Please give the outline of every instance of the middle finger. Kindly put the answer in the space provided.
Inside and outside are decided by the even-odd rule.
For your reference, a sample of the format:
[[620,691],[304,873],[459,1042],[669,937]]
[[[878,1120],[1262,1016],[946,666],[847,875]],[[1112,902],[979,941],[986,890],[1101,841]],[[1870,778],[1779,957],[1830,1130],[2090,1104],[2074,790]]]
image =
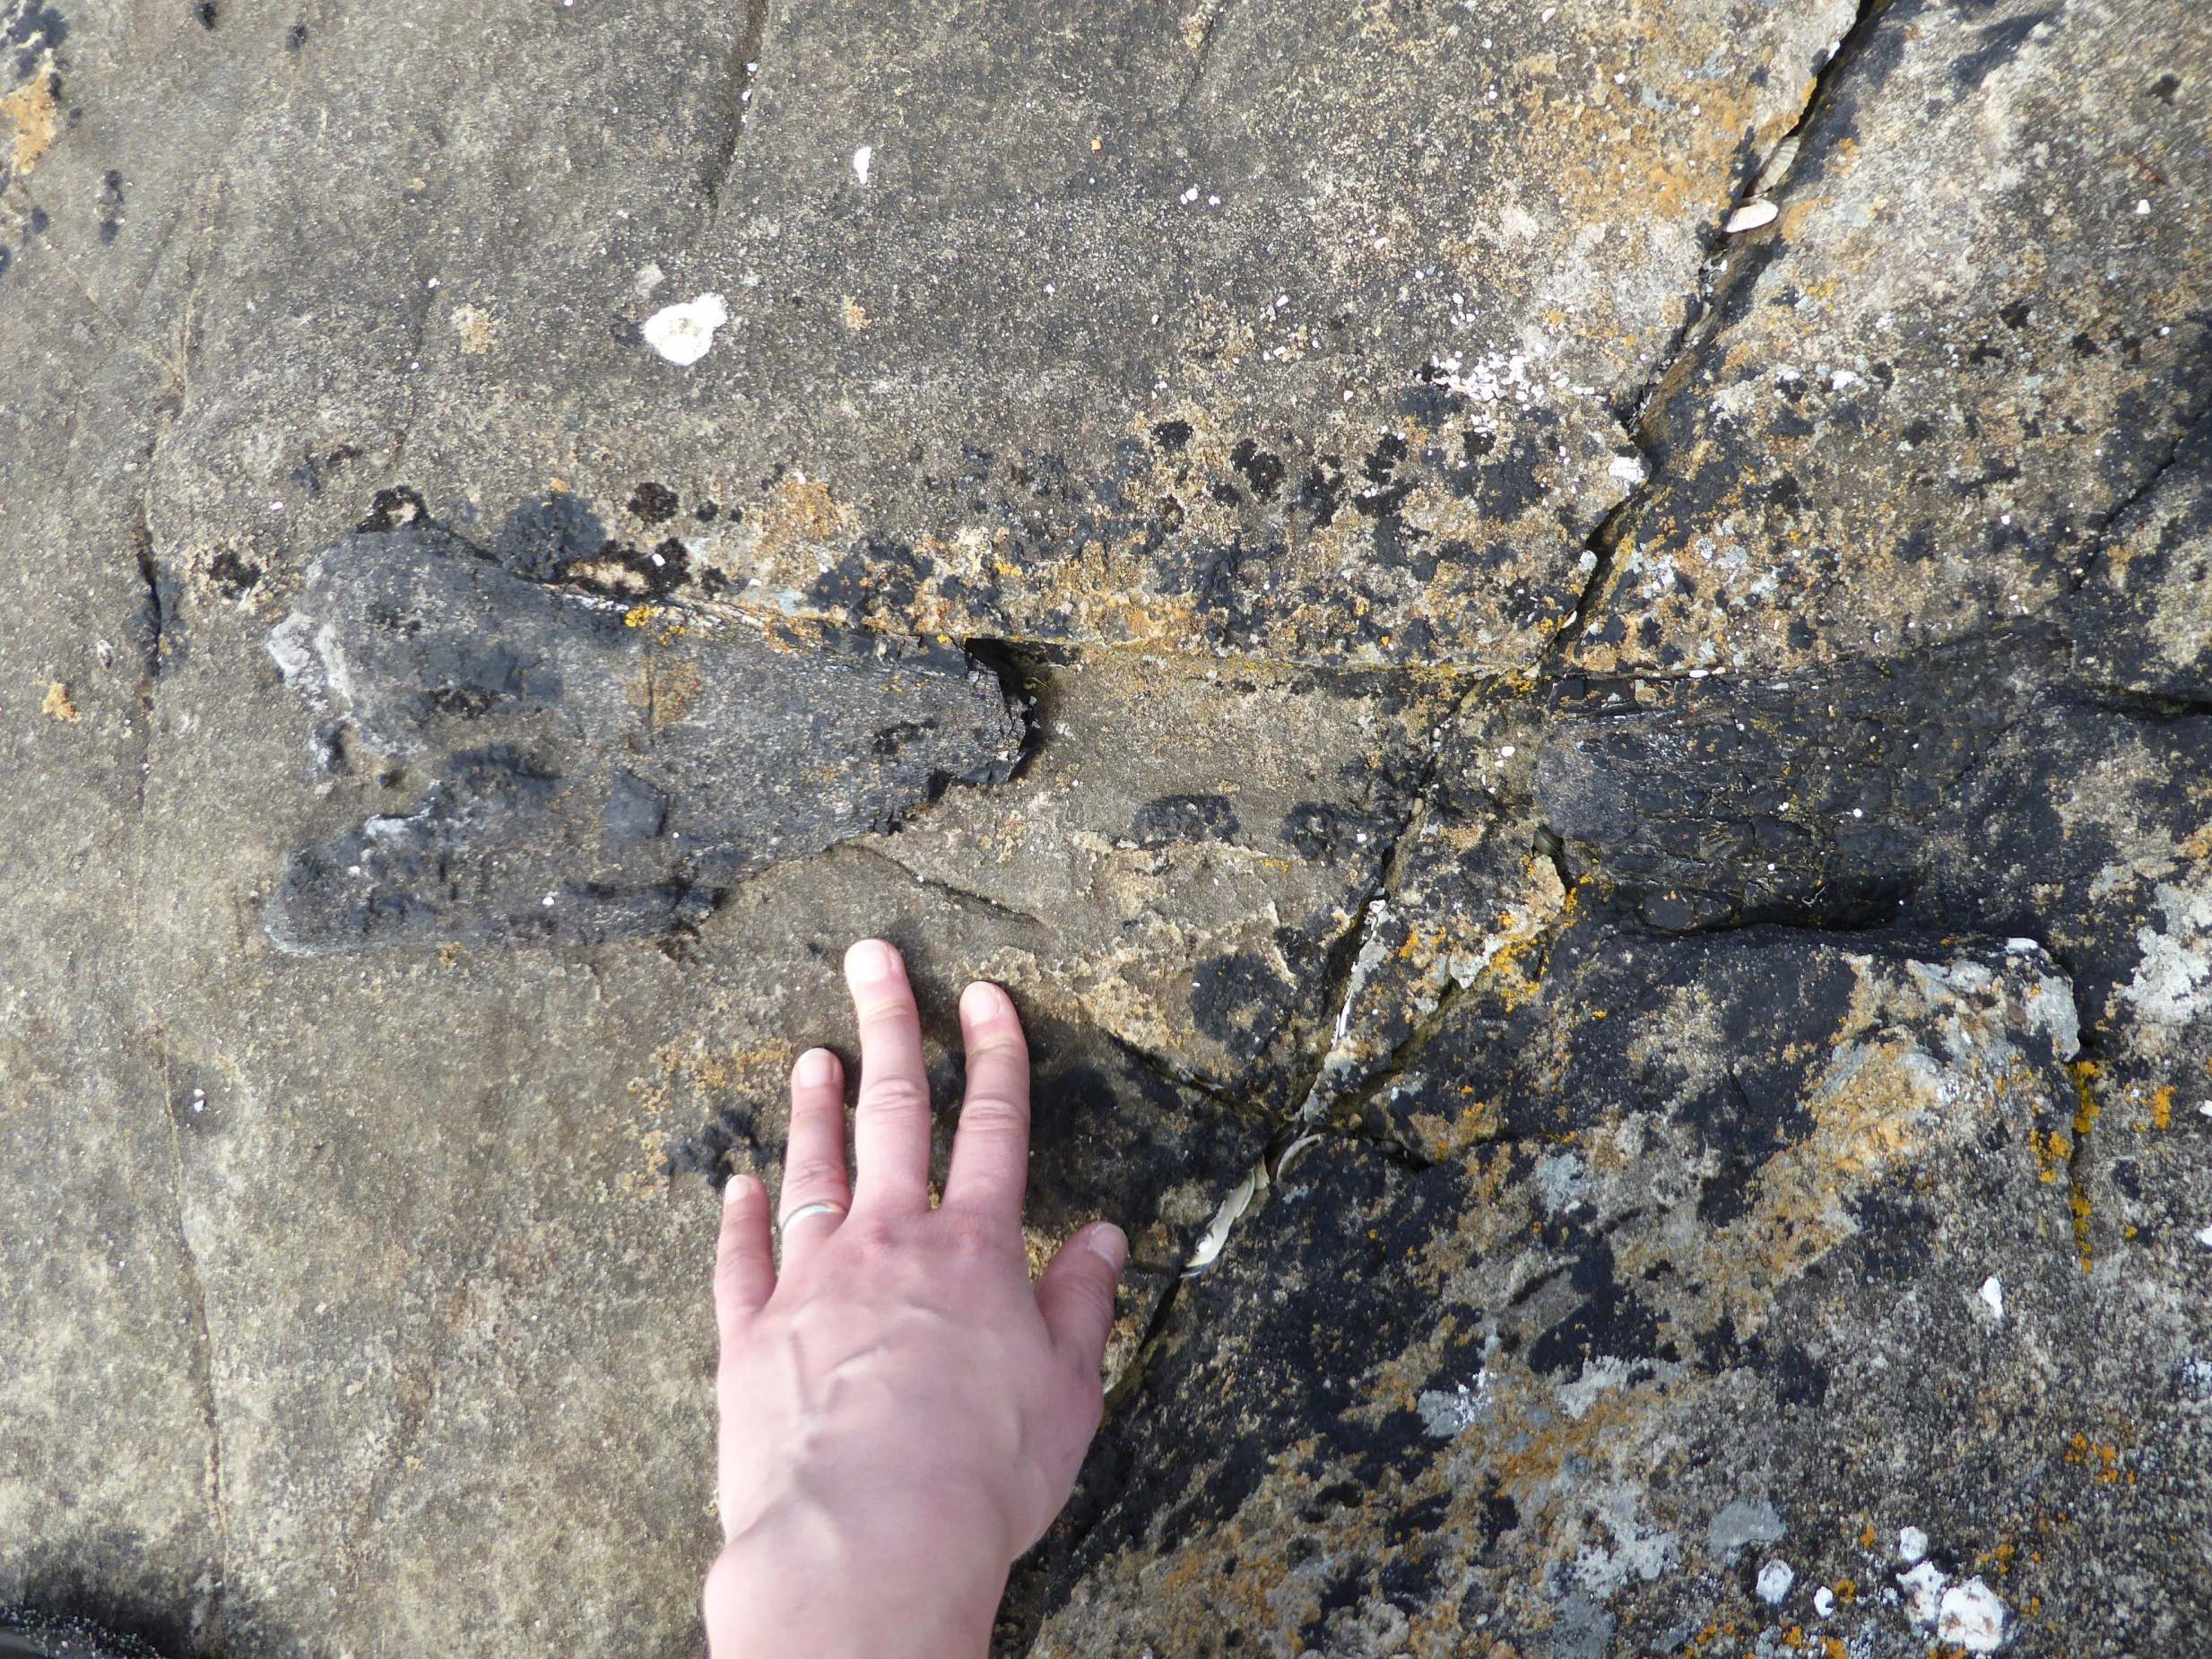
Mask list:
[[887,942],[873,938],[856,942],[846,955],[846,975],[857,1017],[862,1070],[854,1129],[857,1160],[854,1206],[912,1212],[926,1209],[931,1140],[931,1100],[915,1001],[900,956]]

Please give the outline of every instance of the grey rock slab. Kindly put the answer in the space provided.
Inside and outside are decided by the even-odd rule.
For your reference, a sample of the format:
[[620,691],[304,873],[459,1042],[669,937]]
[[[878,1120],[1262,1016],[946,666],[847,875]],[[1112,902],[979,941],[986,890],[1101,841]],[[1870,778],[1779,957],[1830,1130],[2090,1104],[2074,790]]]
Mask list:
[[[232,13],[132,33],[120,13],[73,15],[63,75],[86,138],[63,132],[22,187],[48,202],[40,247],[8,280],[57,282],[80,265],[97,292],[162,275],[146,314],[182,399],[158,459],[157,537],[187,579],[291,579],[385,489],[411,486],[442,523],[490,523],[560,480],[627,535],[680,536],[750,605],[883,629],[1240,651],[1320,661],[1526,663],[1575,609],[1584,540],[1642,471],[1616,413],[1666,356],[1715,226],[1758,158],[1790,128],[1850,7],[1685,3],[1656,31],[1598,3],[1346,16],[1292,5],[1019,7],[984,23],[816,4],[741,10],[660,0],[462,24],[432,0],[392,13],[291,21]],[[648,343],[654,317],[708,294],[728,316],[703,357],[680,367]],[[681,524],[623,520],[646,483],[681,501]],[[126,211],[100,216],[104,171],[121,171]],[[457,26],[473,30],[469,52],[422,52]]]
[[1217,664],[1127,651],[1044,652],[1019,663],[1037,750],[1013,782],[988,790],[956,792],[900,830],[867,844],[924,880],[1034,919],[1040,933],[1040,962],[1102,1029],[1177,1073],[1279,1117],[1297,1104],[1285,1087],[1311,1064],[1336,1010],[1323,1007],[1346,940],[1415,808],[1417,791],[1456,692],[1430,675],[1290,670],[1247,660]]
[[1875,13],[1855,56],[1836,68],[1779,191],[1780,217],[1733,256],[1710,325],[1664,384],[1645,423],[1656,475],[1618,525],[1609,576],[1573,656],[1596,672],[1792,671],[1850,656],[1896,655],[2058,604],[2092,565],[2110,522],[2164,465],[2208,395],[2203,368],[2212,270],[2212,161],[2184,88],[2212,52],[2212,18],[2188,0],[2054,6],[2030,0],[1968,7],[1902,0]]
[[143,889],[138,806],[151,728],[146,693],[160,613],[135,558],[143,456],[128,442],[82,442],[87,433],[125,434],[162,392],[160,373],[65,289],[22,287],[10,269],[0,314],[10,368],[0,402],[0,1598],[28,1603],[153,1636],[181,1650],[221,1596],[222,1464],[207,1411],[213,1359],[192,1260],[201,1241],[184,1227],[174,1177],[175,1120],[190,1104],[169,1086],[135,928]]
[[559,590],[526,579],[436,532],[412,527],[349,537],[313,563],[287,617],[268,634],[269,656],[316,718],[309,751],[321,770],[422,775],[421,805],[381,813],[295,852],[267,913],[271,937],[302,952],[435,943],[578,942],[697,925],[720,890],[748,876],[894,821],[951,783],[1002,780],[1019,756],[1023,726],[994,676],[959,651],[872,638],[722,625],[691,612]]

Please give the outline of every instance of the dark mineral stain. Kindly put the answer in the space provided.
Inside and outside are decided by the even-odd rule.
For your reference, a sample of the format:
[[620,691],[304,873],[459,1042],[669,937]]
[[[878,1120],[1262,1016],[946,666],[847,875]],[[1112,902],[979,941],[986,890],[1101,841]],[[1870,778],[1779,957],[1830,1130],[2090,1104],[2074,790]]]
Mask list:
[[809,600],[826,609],[840,608],[854,617],[873,613],[900,615],[909,612],[920,591],[923,566],[910,545],[872,534],[852,549],[833,567],[820,575],[808,588]]
[[58,12],[40,0],[33,0],[13,15],[0,20],[0,49],[12,53],[17,77],[25,79],[38,69],[44,53],[57,48],[68,39],[69,26]]
[[111,169],[104,174],[98,205],[98,238],[103,243],[113,243],[119,234],[124,207],[124,175],[118,170]]
[[297,53],[302,48],[308,36],[308,25],[303,21],[293,22],[287,31],[284,43],[284,50],[289,53]]
[[666,1170],[671,1177],[693,1174],[704,1176],[714,1190],[719,1194],[731,1174],[731,1153],[744,1152],[749,1159],[763,1151],[763,1143],[754,1131],[759,1107],[754,1103],[747,1102],[722,1107],[696,1134],[669,1141],[665,1149]]
[[209,576],[221,592],[232,600],[242,599],[261,578],[263,572],[260,567],[248,562],[233,551],[226,550],[213,560],[209,567]]
[[1255,499],[1266,502],[1273,498],[1285,474],[1284,465],[1278,456],[1258,448],[1253,439],[1247,439],[1239,442],[1231,452],[1230,463],[1245,479]]
[[1239,826],[1229,800],[1219,795],[1176,794],[1158,797],[1141,805],[1135,816],[1130,836],[1144,847],[1156,848],[1174,844],[1234,840]]
[[1583,1299],[1568,1315],[1538,1336],[1529,1348],[1528,1364],[1540,1374],[1574,1378],[1588,1359],[1607,1357],[1629,1359],[1652,1356],[1659,1351],[1659,1333],[1656,1319],[1633,1291],[1618,1281],[1611,1245],[1600,1238],[1585,1246],[1568,1272],[1569,1281]]
[[1330,802],[1298,803],[1287,813],[1280,832],[1283,840],[1306,860],[1332,863],[1353,853],[1372,840],[1376,827],[1371,820]]
[[1333,521],[1344,498],[1346,481],[1338,457],[1324,456],[1302,476],[1292,504],[1310,516],[1314,528],[1324,528]]
[[1179,452],[1186,447],[1194,432],[1189,422],[1179,420],[1173,420],[1157,424],[1151,429],[1153,438],[1162,449],[1171,453]]
[[610,837],[620,843],[649,840],[658,837],[664,827],[669,803],[666,793],[625,769],[617,769],[602,817]]
[[1868,1193],[1851,1208],[1861,1234],[1852,1246],[1867,1281],[1888,1284],[1917,1280],[1932,1258],[1933,1218],[1925,1208],[1882,1190]]
[[299,464],[290,470],[288,477],[304,490],[311,499],[319,497],[330,476],[344,463],[360,457],[360,451],[351,444],[342,444],[319,457],[310,452],[304,455]]
[[194,13],[203,29],[211,31],[216,28],[220,20],[220,11],[215,0],[202,0],[194,9]]
[[638,485],[628,504],[629,512],[646,525],[658,525],[675,517],[681,504],[675,491],[658,482],[646,482]]
[[401,484],[380,490],[372,496],[369,514],[355,526],[356,533],[380,534],[423,524],[428,520],[427,508],[421,495],[411,486]]
[[1274,1034],[1272,1018],[1285,995],[1286,986],[1266,962],[1253,951],[1236,951],[1208,960],[1194,972],[1192,995],[1193,1017],[1199,1029],[1223,1046],[1240,1060],[1256,1060]]

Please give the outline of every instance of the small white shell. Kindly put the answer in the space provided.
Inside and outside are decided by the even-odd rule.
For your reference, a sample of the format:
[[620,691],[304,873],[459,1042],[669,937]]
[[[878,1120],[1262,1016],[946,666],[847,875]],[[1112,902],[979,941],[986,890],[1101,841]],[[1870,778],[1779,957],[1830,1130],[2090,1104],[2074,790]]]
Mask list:
[[644,324],[641,332],[646,342],[666,360],[679,366],[690,366],[704,357],[712,345],[715,331],[731,320],[722,294],[710,292],[698,295],[693,301],[664,307]]
[[1769,224],[1778,217],[1779,210],[1772,202],[1762,199],[1754,199],[1735,209],[1725,221],[1722,227],[1724,232],[1732,235],[1745,233]]

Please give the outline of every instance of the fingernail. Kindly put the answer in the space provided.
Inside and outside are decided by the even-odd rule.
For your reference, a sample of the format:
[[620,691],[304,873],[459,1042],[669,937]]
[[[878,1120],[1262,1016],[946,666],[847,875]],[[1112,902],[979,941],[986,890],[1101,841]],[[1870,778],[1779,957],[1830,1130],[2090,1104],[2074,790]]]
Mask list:
[[757,1177],[750,1175],[732,1175],[726,1181],[723,1192],[723,1201],[725,1206],[734,1205],[760,1186]]
[[865,939],[855,942],[847,951],[845,968],[851,978],[863,982],[876,982],[894,977],[899,966],[898,956],[892,947],[881,940]]
[[836,1064],[835,1058],[829,1051],[820,1048],[807,1050],[798,1058],[794,1069],[794,1081],[802,1085],[818,1085],[828,1082],[834,1074]]
[[989,982],[978,981],[970,984],[964,988],[961,998],[961,1010],[965,1017],[972,1022],[979,1022],[999,1016],[1004,1010],[1008,1000],[1001,987]]
[[1103,1222],[1094,1227],[1086,1238],[1085,1246],[1106,1262],[1118,1276],[1128,1257],[1128,1242],[1125,1235],[1118,1226],[1111,1222]]

